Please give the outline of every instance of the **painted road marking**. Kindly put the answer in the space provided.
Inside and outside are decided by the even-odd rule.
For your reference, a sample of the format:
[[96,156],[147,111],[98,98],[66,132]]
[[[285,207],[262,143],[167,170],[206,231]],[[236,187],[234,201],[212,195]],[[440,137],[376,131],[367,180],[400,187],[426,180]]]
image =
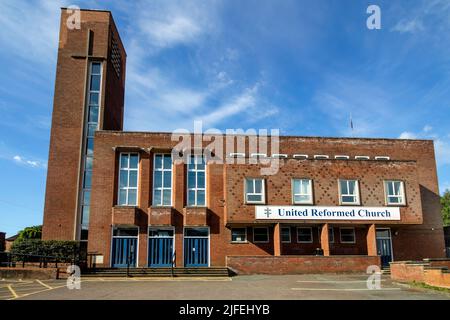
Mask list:
[[15,299],[16,298],[18,297],[18,296],[14,290],[13,290],[11,285],[8,285],[7,287]]
[[37,282],[43,286],[49,289],[53,289],[54,288],[46,284],[39,280],[36,280],[36,282]]
[[358,288],[343,288],[339,289],[335,288],[291,288],[291,290],[302,291],[375,291],[373,292],[382,291],[392,291],[401,290],[401,288],[384,288],[378,289]]
[[[299,280],[295,282],[302,283],[365,283],[368,281],[366,280]],[[380,279],[381,282],[386,281],[386,279]]]

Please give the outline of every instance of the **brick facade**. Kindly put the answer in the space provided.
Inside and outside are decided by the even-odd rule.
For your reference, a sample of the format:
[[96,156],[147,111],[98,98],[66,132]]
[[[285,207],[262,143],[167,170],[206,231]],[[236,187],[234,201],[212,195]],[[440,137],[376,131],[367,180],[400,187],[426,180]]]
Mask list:
[[[184,227],[209,227],[209,266],[226,266],[228,257],[249,256],[249,260],[245,258],[229,258],[238,263],[252,261],[260,267],[264,260],[274,267],[285,265],[285,261],[317,263],[317,268],[333,271],[326,263],[343,263],[347,268],[361,270],[369,263],[379,264],[376,243],[376,228],[390,227],[395,260],[444,257],[444,240],[433,142],[426,140],[296,137],[288,136],[280,137],[279,153],[288,155],[286,159],[280,159],[280,169],[275,175],[260,176],[261,164],[208,163],[206,167],[206,207],[191,207],[187,205],[187,166],[181,163],[172,165],[172,205],[168,207],[153,206],[154,153],[170,153],[178,142],[172,141],[170,133],[148,132],[123,132],[125,53],[110,13],[102,11],[82,11],[82,30],[68,30],[63,26],[68,13],[63,9],[62,15],[48,171],[43,234],[43,239],[77,239],[79,214],[80,167],[85,109],[87,66],[89,61],[103,61],[103,71],[100,130],[95,133],[89,227],[88,250],[104,257],[100,266],[111,266],[112,232],[114,227],[138,227],[137,267],[147,267],[149,260],[149,227],[174,227],[175,233],[176,266],[184,266]],[[400,208],[401,221],[344,221],[322,220],[261,221],[255,219],[255,206],[244,202],[244,182],[246,177],[260,177],[265,179],[266,205],[292,205],[291,179],[296,178],[307,178],[313,181],[314,206],[338,206],[338,179],[354,179],[359,181],[361,206],[385,207],[384,179],[392,179],[404,181],[407,203]],[[119,158],[121,152],[139,153],[137,205],[130,207],[118,205]],[[114,38],[123,57],[120,77],[109,58]],[[297,243],[297,227],[312,227],[313,240],[309,243]],[[355,243],[341,243],[340,238],[340,227],[355,227]],[[233,227],[245,228],[247,235],[246,243],[231,243],[231,231]],[[253,242],[253,227],[268,227],[269,242]],[[291,243],[284,243],[280,240],[282,228],[290,227]],[[250,154],[249,139],[244,137],[246,162]],[[327,257],[310,259],[320,248]],[[328,228],[333,228],[335,241],[328,241]],[[310,155],[308,159],[295,159],[294,154]],[[335,155],[348,155],[348,160],[336,160]],[[329,155],[330,159],[314,159],[314,155]],[[371,160],[356,160],[355,156],[368,156]],[[373,160],[377,156],[387,156],[390,160]],[[291,260],[278,260],[273,257],[290,257]],[[91,50],[88,45],[88,34],[91,34]],[[279,272],[300,271],[296,268]],[[227,158],[228,154],[225,150],[221,158]],[[210,142],[203,141],[203,149]],[[257,256],[265,258],[257,263]]]

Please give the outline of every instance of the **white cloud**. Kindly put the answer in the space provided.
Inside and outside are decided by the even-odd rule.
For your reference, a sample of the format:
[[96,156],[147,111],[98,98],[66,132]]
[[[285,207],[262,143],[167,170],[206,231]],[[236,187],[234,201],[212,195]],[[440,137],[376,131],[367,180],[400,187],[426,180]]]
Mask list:
[[396,32],[403,33],[414,33],[425,30],[424,29],[423,22],[417,19],[412,19],[414,20],[402,20],[397,23],[391,30]]
[[409,132],[402,132],[398,138],[401,139],[417,139],[417,135],[415,133]]
[[424,132],[429,132],[433,130],[433,127],[429,125],[425,125],[423,129]]
[[36,160],[29,160],[22,156],[16,155],[12,158],[17,164],[28,166],[34,168],[46,168],[46,164],[44,162]]

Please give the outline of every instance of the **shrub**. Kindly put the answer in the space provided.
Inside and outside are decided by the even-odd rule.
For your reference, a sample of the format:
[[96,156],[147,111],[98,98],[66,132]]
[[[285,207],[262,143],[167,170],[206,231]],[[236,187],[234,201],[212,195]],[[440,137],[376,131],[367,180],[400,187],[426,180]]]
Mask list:
[[[62,261],[67,260],[67,261],[73,258],[77,258],[79,253],[79,242],[73,241],[64,241],[50,240],[46,241],[37,239],[29,239],[25,240],[20,240],[14,242],[11,248],[11,253],[21,255],[36,255],[56,257]],[[22,261],[22,258],[19,256],[15,256],[15,260]]]

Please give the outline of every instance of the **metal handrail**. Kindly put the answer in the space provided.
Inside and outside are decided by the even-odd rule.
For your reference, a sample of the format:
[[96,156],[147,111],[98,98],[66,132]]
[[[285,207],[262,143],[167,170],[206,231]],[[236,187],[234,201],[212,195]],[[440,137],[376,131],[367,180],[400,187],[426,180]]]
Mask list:
[[176,260],[176,251],[175,249],[172,255],[171,271],[171,276],[174,277],[174,267]]

